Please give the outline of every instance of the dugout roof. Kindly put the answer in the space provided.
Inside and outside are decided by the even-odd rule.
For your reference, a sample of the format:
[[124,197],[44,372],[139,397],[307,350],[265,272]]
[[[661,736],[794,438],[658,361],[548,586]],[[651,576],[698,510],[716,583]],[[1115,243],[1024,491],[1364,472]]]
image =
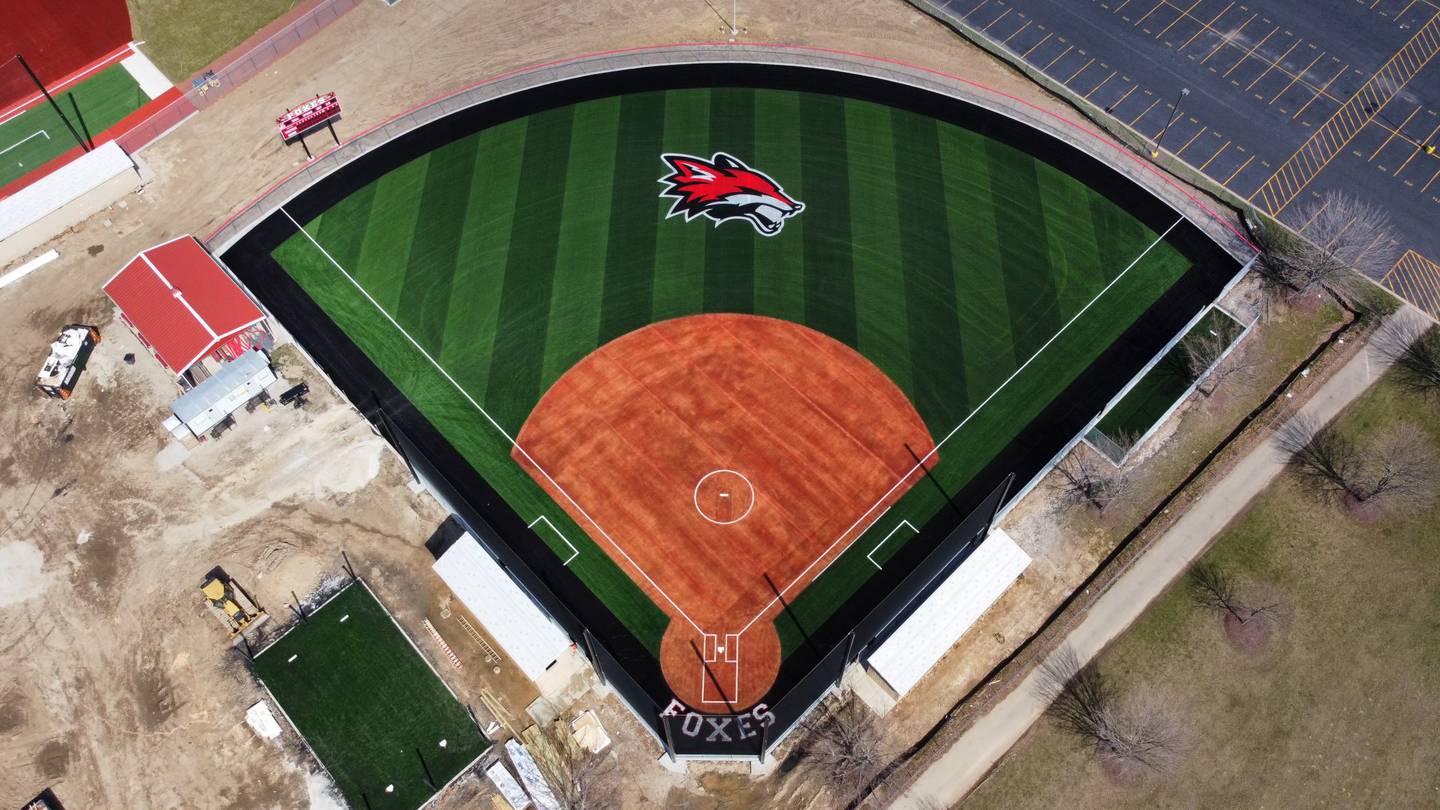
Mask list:
[[186,235],[142,251],[103,285],[104,292],[116,303],[125,318],[171,372],[178,375],[228,339],[264,319],[263,313],[221,266],[192,236]]

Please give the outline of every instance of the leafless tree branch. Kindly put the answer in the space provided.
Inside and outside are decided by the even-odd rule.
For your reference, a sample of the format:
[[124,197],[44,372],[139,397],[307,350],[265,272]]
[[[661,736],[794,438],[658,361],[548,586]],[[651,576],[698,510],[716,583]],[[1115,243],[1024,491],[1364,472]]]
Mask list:
[[1256,236],[1263,253],[1256,265],[1259,273],[1271,286],[1293,294],[1305,293],[1321,285],[1344,283],[1346,272],[1352,270],[1377,279],[1395,263],[1398,244],[1388,215],[1383,209],[1342,193],[1332,192],[1300,209],[1298,221],[1304,223],[1299,237],[1278,226],[1257,229]]
[[1402,386],[1416,393],[1428,395],[1440,395],[1440,327],[1426,327],[1415,321],[1393,318],[1379,331],[1373,343],[1380,354],[1393,364],[1397,379]]
[[891,759],[877,717],[850,693],[846,692],[829,706],[816,710],[800,722],[798,739],[793,754],[797,762],[796,767],[805,771],[815,782],[831,792],[833,798],[844,803],[857,797]]
[[1253,606],[1238,596],[1236,585],[1225,571],[1212,563],[1201,562],[1195,565],[1188,574],[1188,581],[1192,598],[1196,604],[1203,608],[1214,610],[1227,614],[1242,624],[1255,620],[1264,620],[1274,617],[1280,606],[1279,602]]
[[1062,505],[1091,507],[1097,511],[1103,511],[1128,490],[1128,480],[1118,469],[1105,465],[1076,449],[1055,468],[1059,476],[1053,483]]
[[1209,329],[1186,336],[1181,343],[1184,354],[1185,364],[1190,382],[1199,381],[1197,388],[1203,396],[1211,396],[1226,380],[1243,378],[1249,374],[1248,366],[1233,362],[1222,362],[1226,352],[1244,329],[1231,319],[1227,318],[1218,322],[1215,329]]
[[1096,666],[1081,666],[1072,651],[1065,647],[1040,667],[1040,697],[1048,703],[1046,713],[1059,727],[1094,749],[1099,758],[1124,766],[1139,766],[1149,771],[1163,772],[1171,766],[1179,753],[1179,736],[1172,719],[1155,702],[1139,696],[1126,703],[1122,701]]
[[592,754],[578,743],[569,729],[558,719],[550,723],[537,725],[539,732],[535,739],[527,741],[527,747],[563,810],[612,810],[618,807],[619,769],[614,757],[606,752]]
[[1290,469],[1313,492],[1323,495],[1338,495],[1360,504],[1376,501],[1423,501],[1431,495],[1435,484],[1436,454],[1427,436],[1412,424],[1400,424],[1367,449],[1358,446],[1333,425],[1320,426],[1312,419],[1296,417],[1277,433],[1277,444],[1287,456]]

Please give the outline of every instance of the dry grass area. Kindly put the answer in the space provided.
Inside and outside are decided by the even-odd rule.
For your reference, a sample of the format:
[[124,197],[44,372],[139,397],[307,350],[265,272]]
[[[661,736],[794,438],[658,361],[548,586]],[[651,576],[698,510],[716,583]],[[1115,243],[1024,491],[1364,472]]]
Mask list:
[[181,82],[242,42],[261,28],[299,4],[300,0],[242,0],[238,2],[198,2],[194,0],[127,0],[132,24],[132,35],[136,41],[145,43],[141,48],[172,82]]
[[[1123,694],[1158,694],[1176,713],[1186,742],[1179,762],[1167,773],[1151,775],[1139,784],[1121,785],[1109,779],[1092,754],[1049,723],[1040,723],[1000,767],[963,805],[967,809],[997,807],[1153,808],[1158,807],[1419,807],[1440,803],[1440,746],[1432,732],[1440,717],[1440,569],[1434,565],[1435,526],[1440,525],[1440,500],[1420,509],[1394,509],[1371,527],[1356,523],[1341,506],[1318,503],[1287,475],[1266,491],[1218,541],[1204,559],[1228,571],[1246,592],[1284,604],[1284,617],[1265,649],[1246,653],[1229,644],[1217,614],[1196,607],[1183,584],[1173,588],[1098,663]],[[1339,425],[1361,443],[1406,420],[1422,428],[1429,441],[1440,447],[1436,401],[1418,399],[1386,379],[1342,415]]]

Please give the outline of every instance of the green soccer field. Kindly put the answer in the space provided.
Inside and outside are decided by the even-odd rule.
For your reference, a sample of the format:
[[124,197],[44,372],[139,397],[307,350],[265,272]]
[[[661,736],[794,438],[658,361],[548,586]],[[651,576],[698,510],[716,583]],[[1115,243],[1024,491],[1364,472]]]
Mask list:
[[421,755],[437,788],[443,786],[489,747],[465,708],[452,695],[363,584],[351,585],[255,658],[255,672],[330,773],[352,808],[414,810],[436,792],[427,782]]
[[[97,136],[148,102],[148,98],[135,80],[121,64],[117,63],[52,96],[81,137]],[[0,186],[10,183],[52,159],[80,145],[60,117],[48,103],[43,102],[0,125]]]
[[[1187,260],[1135,217],[1066,173],[996,139],[916,113],[834,95],[771,89],[706,88],[640,92],[560,107],[486,128],[396,168],[337,202],[273,252],[280,264],[527,522],[544,514],[581,549],[570,567],[653,652],[668,619],[510,457],[509,441],[550,384],[598,346],[654,321],[704,312],[752,312],[802,323],[856,348],[907,393],[941,447],[935,476],[952,492],[964,485],[1189,268]],[[805,209],[773,237],[762,237],[746,223],[665,218],[672,201],[659,196],[665,151],[707,157],[722,150],[774,178]],[[900,521],[919,527],[945,505],[935,486],[917,485],[792,602],[790,614],[808,629],[816,627],[912,537]],[[788,617],[776,622],[786,652],[803,637]],[[563,560],[571,551],[551,532],[540,533]],[[605,527],[620,543],[645,541],[619,527]]]

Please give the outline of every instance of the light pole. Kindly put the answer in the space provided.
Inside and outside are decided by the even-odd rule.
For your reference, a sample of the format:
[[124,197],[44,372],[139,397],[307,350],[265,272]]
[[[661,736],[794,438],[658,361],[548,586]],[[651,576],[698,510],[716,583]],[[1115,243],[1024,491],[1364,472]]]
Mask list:
[[730,22],[730,32],[732,42],[736,39],[738,32],[738,0],[732,0],[732,14]]
[[1172,114],[1156,140],[1155,147],[1151,152],[1152,158],[1158,158],[1161,144],[1170,127],[1179,114],[1181,101],[1190,93],[1189,88],[1182,88],[1177,98],[1172,110]]

